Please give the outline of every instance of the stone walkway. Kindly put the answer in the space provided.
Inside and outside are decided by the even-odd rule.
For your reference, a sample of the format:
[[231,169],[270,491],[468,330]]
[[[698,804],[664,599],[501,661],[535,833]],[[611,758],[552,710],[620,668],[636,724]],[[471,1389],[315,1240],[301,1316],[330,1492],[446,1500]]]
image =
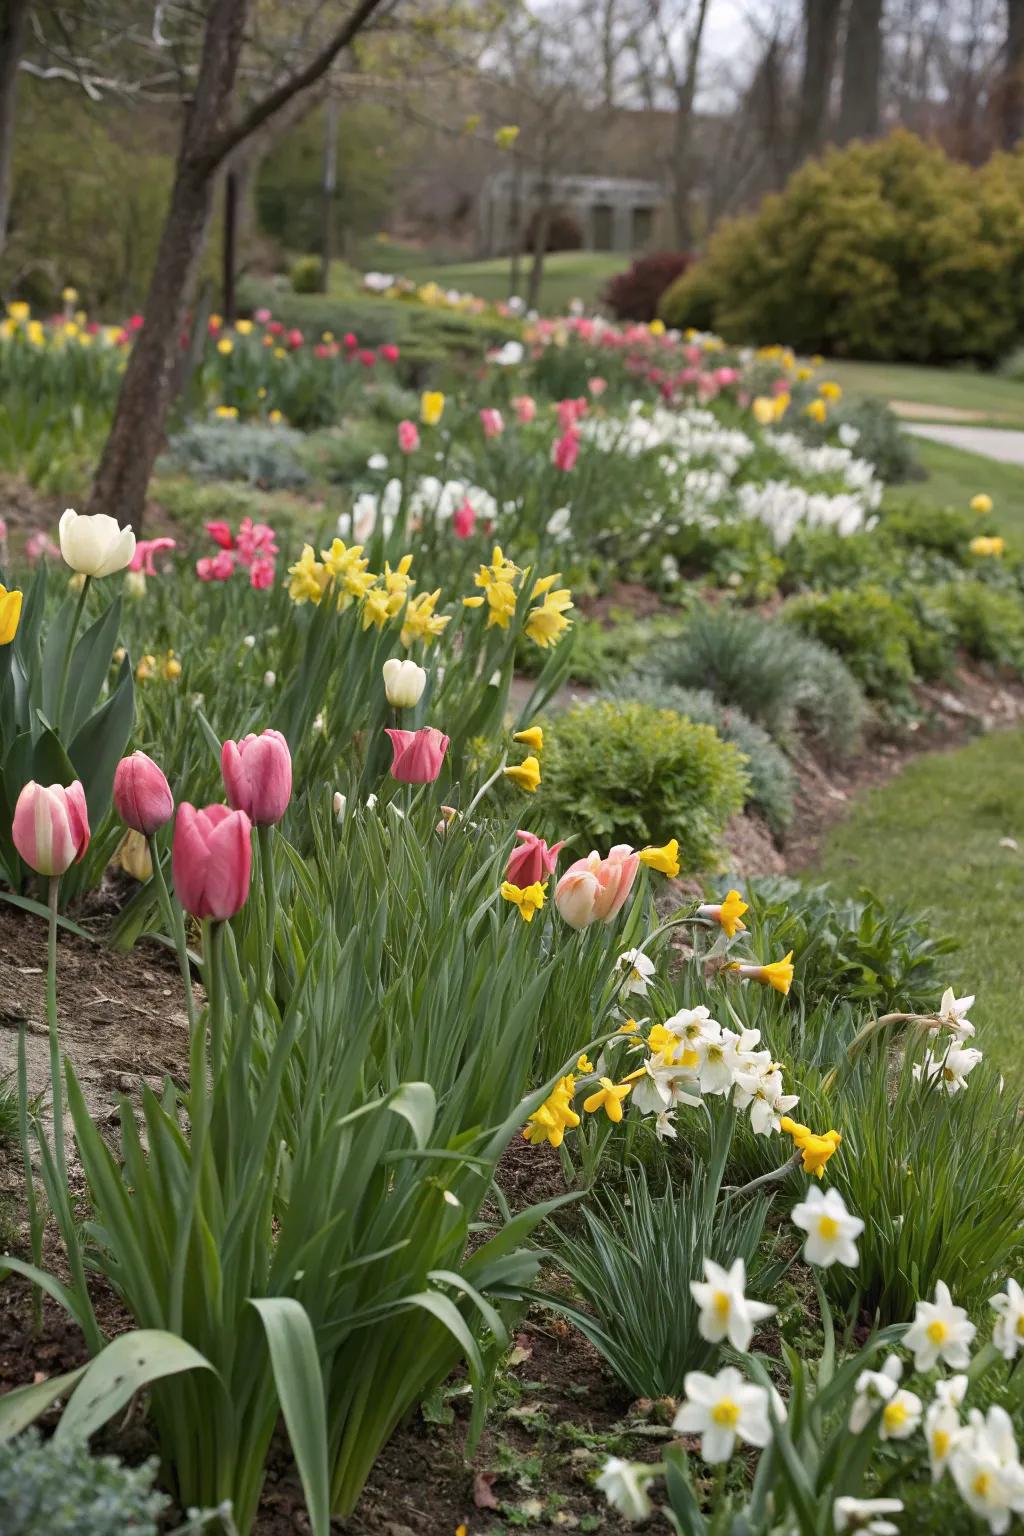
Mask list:
[[1003,462],[1024,467],[1024,431],[1000,428],[932,423],[913,423],[905,422],[902,427],[905,432]]

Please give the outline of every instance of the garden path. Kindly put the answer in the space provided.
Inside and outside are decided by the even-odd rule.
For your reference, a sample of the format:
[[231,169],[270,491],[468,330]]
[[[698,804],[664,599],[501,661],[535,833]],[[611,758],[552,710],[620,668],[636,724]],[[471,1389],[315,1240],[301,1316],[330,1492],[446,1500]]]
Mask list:
[[1006,463],[1024,467],[1024,431],[975,425],[955,425],[943,423],[917,423],[905,422],[902,427],[905,432]]

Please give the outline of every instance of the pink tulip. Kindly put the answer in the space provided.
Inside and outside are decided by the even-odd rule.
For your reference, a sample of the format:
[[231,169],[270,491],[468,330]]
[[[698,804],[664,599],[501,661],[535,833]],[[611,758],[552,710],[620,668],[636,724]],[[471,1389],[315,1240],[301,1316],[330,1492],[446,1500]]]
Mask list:
[[574,429],[570,429],[554,442],[552,450],[552,462],[557,469],[564,472],[570,472],[574,468],[578,458],[580,442],[579,435]]
[[551,846],[531,832],[519,830],[516,835],[522,846],[514,849],[509,858],[506,870],[506,880],[521,888],[543,881],[555,870],[559,851],[565,845],[563,841]]
[[13,819],[12,836],[16,849],[24,861],[40,875],[58,877],[84,856],[90,840],[90,829],[83,785],[77,780],[67,787],[57,784],[46,787],[29,780],[19,795]]
[[410,420],[402,420],[398,425],[397,434],[399,450],[404,454],[410,454],[418,449],[420,445],[420,436],[416,424]]
[[243,811],[255,825],[274,825],[282,819],[292,795],[292,765],[290,752],[285,736],[270,728],[259,735],[251,734],[239,742],[227,741],[222,746],[221,765],[228,801],[233,809]]
[[234,538],[230,526],[224,521],[212,521],[206,523],[206,531],[218,546],[224,550],[232,550],[234,546]]
[[393,344],[387,343],[379,347],[379,355],[381,359],[392,364],[396,363],[399,359],[400,353],[398,346]]
[[128,827],[149,837],[169,821],[174,811],[174,802],[167,778],[157,764],[145,752],[137,751],[120,761],[115,772],[113,791],[114,806],[121,819]]
[[616,845],[603,860],[596,851],[572,864],[559,881],[555,893],[555,902],[562,917],[572,927],[580,929],[597,920],[608,923],[615,917],[626,901],[639,867],[639,857],[629,845]]
[[269,588],[273,584],[275,573],[275,565],[274,560],[264,556],[259,556],[253,560],[249,568],[250,584],[253,589],[262,590]]
[[771,387],[771,393],[777,396],[788,394],[791,388],[790,381],[785,377],[780,377],[773,381]]
[[588,380],[588,389],[592,397],[597,398],[604,394],[608,386],[607,380],[599,376],[595,376]]
[[453,513],[452,522],[453,532],[456,538],[463,539],[471,537],[475,529],[476,513],[468,498]]
[[488,439],[500,436],[504,430],[504,423],[500,411],[494,408],[484,408],[479,411],[479,416],[484,435]]
[[517,396],[512,399],[512,406],[519,423],[523,425],[529,425],[536,417],[536,403],[531,396]]
[[273,557],[279,553],[274,530],[266,523],[253,523],[251,517],[244,517],[241,522],[237,539],[237,554],[243,564],[250,565],[254,559],[260,556]]
[[255,310],[253,318],[257,324],[265,325],[271,320],[271,312],[268,308],[262,307]]
[[432,783],[438,778],[450,739],[436,728],[425,727],[415,731],[389,728],[385,731],[391,741],[393,752],[392,775],[397,781],[407,783]]
[[228,580],[234,571],[234,556],[230,551],[222,550],[214,557],[202,557],[196,563],[196,572],[199,579],[204,582]]
[[153,558],[158,554],[174,550],[177,546],[176,540],[167,537],[148,540],[137,540],[134,554],[128,568],[132,572],[141,572],[147,576],[155,576],[157,573]]
[[40,530],[34,530],[27,538],[25,546],[25,556],[32,564],[42,558],[57,559],[61,557],[59,548],[48,534]]
[[172,868],[176,894],[183,908],[195,917],[224,921],[235,915],[246,902],[251,874],[251,823],[244,811],[214,804],[199,811],[186,801],[178,809],[172,851]]
[[287,331],[285,339],[292,350],[298,350],[303,344],[304,338],[301,330],[297,328],[292,328]]
[[377,359],[376,353],[369,349],[362,349],[356,354],[360,363],[367,369],[371,369],[375,366]]

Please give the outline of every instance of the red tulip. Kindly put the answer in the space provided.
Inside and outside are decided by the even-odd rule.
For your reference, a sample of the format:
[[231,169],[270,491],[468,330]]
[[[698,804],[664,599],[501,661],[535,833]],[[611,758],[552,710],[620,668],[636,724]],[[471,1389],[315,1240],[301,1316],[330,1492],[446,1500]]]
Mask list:
[[453,533],[456,538],[463,539],[470,538],[475,530],[476,520],[475,510],[467,497],[455,511],[452,518]]
[[512,851],[506,869],[506,879],[514,885],[523,888],[545,880],[556,868],[558,852],[565,845],[563,841],[551,846],[531,832],[519,830],[516,835],[522,845]]
[[292,763],[287,741],[280,732],[270,729],[259,735],[249,735],[240,742],[228,741],[223,744],[221,766],[228,800],[233,809],[243,811],[257,825],[271,825],[281,821],[292,794]]
[[13,819],[12,836],[16,849],[24,861],[39,874],[52,877],[61,875],[75,862],[80,861],[89,845],[90,831],[83,785],[77,780],[67,787],[56,784],[46,787],[29,780],[19,795]]
[[167,778],[157,764],[145,752],[137,751],[120,761],[115,772],[113,788],[113,799],[118,815],[127,826],[148,837],[169,821],[174,811],[174,802]]
[[379,347],[379,355],[383,360],[393,364],[398,361],[400,354],[398,346],[387,342]]
[[231,551],[234,547],[234,538],[231,528],[225,521],[211,521],[206,524],[206,531],[214,541],[222,549]]
[[438,777],[450,739],[436,728],[426,727],[416,731],[397,729],[387,729],[386,733],[391,741],[393,750],[392,775],[396,780],[406,783],[433,783]]
[[172,852],[173,879],[178,899],[184,909],[196,917],[224,921],[235,915],[245,903],[249,890],[252,857],[250,820],[244,812],[221,805],[212,805],[200,810],[185,802],[178,808]]

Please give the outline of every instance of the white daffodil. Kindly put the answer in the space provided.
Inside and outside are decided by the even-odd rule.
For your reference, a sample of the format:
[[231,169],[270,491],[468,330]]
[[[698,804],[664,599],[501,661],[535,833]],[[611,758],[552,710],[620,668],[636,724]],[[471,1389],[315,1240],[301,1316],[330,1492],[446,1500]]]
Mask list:
[[983,1060],[983,1053],[976,1048],[959,1046],[955,1041],[944,1051],[932,1051],[927,1053],[922,1063],[915,1065],[913,1075],[916,1080],[937,1080],[948,1095],[952,1096],[966,1088],[968,1074]]
[[135,537],[130,525],[122,529],[114,518],[105,514],[83,515],[68,507],[59,520],[59,538],[61,553],[65,561],[73,571],[88,577],[104,577],[126,568],[130,563],[135,552]]
[[734,1037],[731,1031],[724,1030],[716,1023],[713,1031],[710,1026],[714,1021],[708,1020],[703,1037],[698,1047],[700,1058],[698,1073],[702,1093],[706,1095],[723,1095],[729,1092],[733,1083],[732,1050]]
[[970,1425],[964,1430],[951,1459],[951,1472],[962,1499],[975,1514],[986,1521],[995,1536],[1001,1536],[1009,1527],[1012,1515],[1024,1512],[1024,1469],[1020,1464],[1011,1421],[1005,1410],[993,1405],[984,1417],[976,1410],[972,1413]]
[[1016,1280],[1011,1278],[1007,1280],[1005,1291],[991,1298],[990,1305],[996,1314],[996,1320],[993,1326],[992,1342],[1006,1361],[1013,1360],[1024,1345],[1024,1292]]
[[721,1036],[721,1027],[717,1021],[711,1018],[709,1009],[702,1005],[692,1009],[682,1009],[664,1021],[663,1028],[692,1049],[698,1049],[708,1035]]
[[970,1362],[970,1346],[977,1329],[969,1320],[965,1309],[954,1305],[948,1287],[940,1280],[936,1285],[934,1302],[918,1301],[914,1320],[903,1341],[906,1347],[914,1353],[915,1369],[919,1372],[930,1371],[941,1361],[956,1370],[965,1368]]
[[674,1123],[675,1110],[671,1111],[663,1111],[657,1114],[655,1121],[655,1133],[659,1142],[668,1139],[677,1140],[677,1132]]
[[879,1429],[880,1440],[906,1440],[915,1432],[921,1421],[923,1410],[922,1401],[917,1395],[906,1389],[898,1389],[886,1403],[882,1411]]
[[688,1372],[684,1379],[685,1400],[675,1415],[673,1426],[678,1432],[701,1435],[701,1456],[708,1463],[724,1462],[731,1457],[737,1440],[760,1447],[768,1445],[772,1435],[768,1390],[746,1381],[735,1367],[724,1367],[715,1377],[699,1372]]
[[828,1268],[837,1261],[850,1268],[858,1264],[856,1240],[864,1229],[864,1220],[848,1212],[842,1197],[834,1187],[824,1191],[814,1186],[808,1192],[806,1199],[793,1208],[792,1217],[793,1223],[807,1233],[804,1249],[805,1262]]
[[681,1105],[692,1108],[699,1107],[701,1101],[700,1086],[697,1078],[689,1068],[667,1061],[661,1053],[650,1056],[644,1063],[644,1075],[635,1081],[631,1100],[640,1113],[660,1115],[671,1108]]
[[868,1370],[861,1373],[855,1384],[855,1394],[848,1423],[851,1433],[858,1434],[863,1430],[880,1406],[887,1402],[895,1395],[902,1372],[902,1362],[895,1356],[890,1356],[880,1371]]
[[655,964],[648,956],[638,949],[624,951],[617,959],[615,968],[620,974],[625,972],[626,978],[620,988],[620,995],[624,997],[633,994],[646,997],[649,982],[656,972]]
[[776,1310],[774,1306],[748,1299],[744,1293],[746,1277],[744,1259],[736,1258],[728,1270],[708,1258],[704,1259],[705,1280],[690,1282],[690,1290],[699,1308],[698,1331],[706,1341],[717,1345],[727,1338],[734,1349],[745,1353],[749,1348],[756,1324],[773,1315]]
[[973,994],[956,999],[952,988],[947,987],[943,993],[936,1017],[940,1025],[946,1028],[955,1039],[960,1042],[975,1035],[975,1027],[967,1017],[967,1013],[976,1000]]
[[936,1384],[936,1394],[925,1415],[925,1434],[933,1483],[941,1478],[963,1434],[959,1410],[968,1386],[968,1376],[960,1374]]
[[749,1108],[751,1128],[756,1135],[765,1136],[781,1130],[780,1119],[799,1103],[799,1096],[784,1093],[781,1071],[768,1062],[768,1069],[737,1073],[735,1077],[734,1102],[738,1110]]
[[836,1533],[851,1532],[862,1533],[866,1536],[898,1536],[898,1527],[884,1517],[902,1512],[904,1507],[902,1501],[897,1499],[860,1499],[850,1496],[842,1496],[835,1500],[833,1506],[833,1523]]
[[620,1513],[632,1522],[645,1519],[652,1513],[652,1504],[647,1492],[652,1476],[644,1464],[632,1463],[622,1458],[610,1457],[606,1461],[600,1474],[595,1481],[596,1487],[602,1491],[610,1504]]

